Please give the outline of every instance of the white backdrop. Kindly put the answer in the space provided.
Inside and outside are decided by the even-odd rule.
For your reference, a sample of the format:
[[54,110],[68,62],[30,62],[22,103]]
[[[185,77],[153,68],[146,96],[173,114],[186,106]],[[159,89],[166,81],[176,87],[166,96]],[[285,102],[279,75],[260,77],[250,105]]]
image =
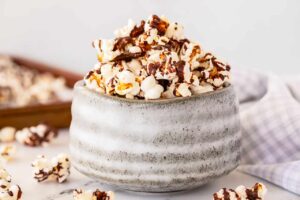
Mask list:
[[284,74],[300,73],[300,1],[296,0],[228,0],[224,1],[204,0],[103,0],[78,1],[74,0],[51,0],[47,1],[35,0],[0,0],[0,53],[12,53],[31,57],[79,72],[87,72],[96,61],[95,51],[91,46],[91,41],[100,37],[107,38],[113,37],[112,32],[117,28],[126,24],[128,18],[139,20],[153,13],[160,15],[164,14],[173,21],[178,21],[184,25],[187,36],[199,41],[206,50],[210,50],[229,62],[234,68],[254,68]]

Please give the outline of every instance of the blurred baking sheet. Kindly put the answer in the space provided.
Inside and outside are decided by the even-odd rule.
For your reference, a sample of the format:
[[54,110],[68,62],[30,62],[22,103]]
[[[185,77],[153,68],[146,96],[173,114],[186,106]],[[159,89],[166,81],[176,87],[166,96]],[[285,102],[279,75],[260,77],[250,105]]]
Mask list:
[[[20,107],[0,108],[0,128],[6,126],[12,126],[16,128],[22,128],[26,126],[36,125],[41,122],[45,122],[57,128],[64,128],[69,126],[71,119],[71,100],[64,101],[60,100],[56,100],[58,101],[41,104],[36,104]],[[31,59],[18,56],[8,55],[15,63],[24,67],[35,70],[40,73],[50,73],[56,77],[61,77],[65,78],[67,87],[72,89],[76,81],[82,79],[82,75],[71,72],[55,67],[42,63],[36,61]]]

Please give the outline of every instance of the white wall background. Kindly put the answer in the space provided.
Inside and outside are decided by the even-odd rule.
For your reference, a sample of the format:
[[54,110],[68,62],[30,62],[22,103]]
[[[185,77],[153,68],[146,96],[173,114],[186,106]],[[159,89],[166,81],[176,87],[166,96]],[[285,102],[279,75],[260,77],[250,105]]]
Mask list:
[[205,49],[211,50],[229,62],[234,68],[256,68],[281,74],[290,74],[300,73],[300,0],[228,0],[224,1],[206,0],[94,0],[87,1],[65,0],[51,0],[47,1],[35,0],[0,0],[0,53],[12,53],[27,56],[80,72],[87,72],[96,61],[95,51],[91,46],[91,41],[100,37],[107,38],[113,37],[113,30],[126,24],[128,18],[139,20],[153,14],[164,14],[172,20],[184,24],[187,36],[199,41]]

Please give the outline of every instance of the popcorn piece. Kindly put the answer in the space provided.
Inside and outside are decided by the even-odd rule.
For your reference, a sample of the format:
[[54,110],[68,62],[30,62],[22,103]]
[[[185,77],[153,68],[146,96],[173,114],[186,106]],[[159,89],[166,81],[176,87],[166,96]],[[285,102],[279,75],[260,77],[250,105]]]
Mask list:
[[263,200],[266,194],[267,190],[265,186],[261,183],[257,183],[251,188],[247,188],[244,186],[238,186],[235,190],[223,188],[218,192],[213,194],[213,199],[216,200]]
[[17,200],[21,199],[22,195],[22,193],[21,188],[17,185],[12,185],[10,186],[5,189],[0,189],[0,199],[3,200]]
[[32,147],[44,145],[51,142],[57,135],[58,134],[57,130],[53,128],[46,124],[43,124],[43,123],[36,126],[34,126],[27,128],[23,128],[23,129],[16,132],[16,140],[21,143]]
[[16,152],[16,147],[13,145],[4,145],[0,147],[0,156],[1,156],[0,158],[3,160],[8,161],[12,160],[12,159]]
[[70,160],[68,155],[64,154],[59,154],[59,155],[53,158],[52,161],[52,165],[54,166],[53,170],[53,174],[58,178],[56,178],[59,183],[61,183],[65,181],[68,177],[70,174]]
[[144,80],[142,81],[141,88],[145,94],[145,98],[148,99],[156,99],[160,98],[161,94],[164,90],[164,88],[159,84],[158,84],[153,76],[149,76]]
[[158,34],[160,35],[164,35],[166,32],[169,25],[169,23],[167,21],[160,18],[156,15],[153,15],[151,19],[149,21],[149,26],[157,30]]
[[3,200],[17,200],[21,199],[22,195],[22,193],[21,188],[17,185],[15,185],[11,184],[11,177],[5,169],[0,167],[0,199]]
[[238,186],[235,191],[236,191],[239,196],[240,196],[241,200],[253,199],[254,200],[258,199],[260,200],[264,199],[265,195],[266,195],[267,191],[266,187],[261,183],[257,183],[250,189],[246,188],[245,186]]
[[11,182],[11,177],[10,175],[4,168],[0,167],[0,188],[4,188],[8,187]]
[[50,160],[47,159],[43,156],[38,156],[38,157],[34,162],[33,160],[32,166],[34,169],[34,178],[39,182],[41,182],[47,180],[55,180],[60,183],[65,182],[68,177],[70,174],[70,160],[67,154],[60,154]]
[[1,129],[0,132],[0,142],[11,142],[15,140],[15,136],[16,130],[14,127],[5,127]]
[[[139,25],[130,20],[127,26],[115,31],[116,38],[107,40],[103,39],[94,41],[93,46],[97,49],[99,63],[96,68],[88,73],[84,79],[85,86],[90,89],[100,93],[134,99],[153,99],[183,97],[199,94],[224,88],[230,84],[230,66],[216,58],[212,53],[205,52],[199,43],[188,40],[184,35],[183,26],[177,23],[170,22],[167,18],[154,15],[149,17],[145,22],[143,19]],[[124,82],[123,78],[127,79]]]
[[135,76],[133,73],[125,70],[125,71],[120,72],[117,77],[118,77],[118,82],[116,85],[115,89],[117,94],[122,95],[137,95],[140,91],[140,87],[138,82],[136,81]]
[[191,92],[188,87],[188,84],[184,83],[181,83],[176,90],[176,95],[179,96],[185,97],[190,96],[191,96]]
[[184,39],[183,26],[179,24],[176,21],[175,23],[171,23],[168,27],[166,33],[166,37],[171,38],[177,40],[179,40]]
[[75,189],[73,192],[73,199],[76,200],[114,200],[114,194],[112,191],[104,192],[106,191],[101,191],[98,189],[94,190],[96,191],[88,190],[85,191],[81,189]]
[[132,31],[136,26],[135,22],[131,19],[129,19],[128,22],[127,26],[125,26],[122,28],[115,31],[114,30],[114,35],[117,37],[125,37],[130,35]]

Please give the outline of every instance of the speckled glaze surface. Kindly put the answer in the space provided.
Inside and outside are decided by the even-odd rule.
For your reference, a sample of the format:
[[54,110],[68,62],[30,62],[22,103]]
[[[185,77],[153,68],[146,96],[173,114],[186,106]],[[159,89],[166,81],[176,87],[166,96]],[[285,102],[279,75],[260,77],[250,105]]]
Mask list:
[[84,87],[79,81],[75,86],[75,92],[72,107],[72,121],[70,129],[71,138],[70,145],[73,166],[82,173],[109,185],[124,189],[143,192],[167,192],[185,190],[198,187],[218,177],[228,173],[237,167],[239,161],[240,145],[240,129],[237,100],[232,86],[216,91],[197,96],[164,100],[154,100],[150,101],[140,100],[130,100],[98,94]]

